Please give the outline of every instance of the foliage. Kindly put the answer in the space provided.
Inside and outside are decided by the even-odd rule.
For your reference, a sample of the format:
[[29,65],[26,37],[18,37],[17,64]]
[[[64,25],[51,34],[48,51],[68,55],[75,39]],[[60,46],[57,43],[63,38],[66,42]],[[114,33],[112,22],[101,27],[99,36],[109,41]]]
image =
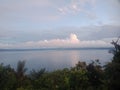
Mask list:
[[114,54],[112,61],[113,62],[109,62],[105,67],[107,67],[105,69],[107,82],[109,90],[120,90],[120,44],[118,43],[119,39],[115,42],[114,40],[112,43],[114,45],[114,49],[112,50],[113,56]]
[[0,64],[0,88],[1,90],[5,90],[5,89],[9,88],[9,90],[13,90],[15,88],[17,81],[16,82],[17,79],[16,78],[14,69],[10,67],[10,65],[5,66],[2,64]]
[[90,86],[93,86],[93,89],[96,90],[101,87],[102,84],[103,86],[103,80],[102,82],[103,78],[103,71],[101,66],[99,62],[99,60],[94,60],[96,61],[92,61],[92,63],[90,63],[87,67],[87,71],[90,84]]

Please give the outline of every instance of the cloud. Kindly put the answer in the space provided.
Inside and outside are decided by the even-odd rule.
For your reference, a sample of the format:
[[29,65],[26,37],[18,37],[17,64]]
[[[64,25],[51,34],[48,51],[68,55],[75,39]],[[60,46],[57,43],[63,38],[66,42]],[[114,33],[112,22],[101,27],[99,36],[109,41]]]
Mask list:
[[[0,43],[0,48],[61,48],[59,47],[64,48],[70,48],[75,47],[73,48],[84,47],[111,47],[110,42],[109,43],[108,40],[109,39],[99,40],[91,40],[87,41],[89,40],[85,41],[86,40],[82,41],[77,38],[77,35],[72,33],[71,35],[70,33],[70,37],[65,39],[59,39],[45,40],[41,41],[43,40],[38,41],[34,42],[36,41],[30,41],[22,43],[12,44],[6,44]],[[105,40],[106,40],[107,40],[106,42]]]
[[[66,14],[72,14],[83,13],[91,18],[96,18],[96,17],[95,13],[91,12],[94,6],[95,6],[96,0],[70,0],[72,1],[68,4],[66,4],[66,6],[58,8],[58,11],[63,14],[65,15]],[[86,7],[87,6],[89,7]],[[91,10],[91,11],[90,12],[90,10]]]
[[27,29],[23,29],[19,27],[19,29],[17,28],[13,28],[7,27],[4,29],[0,28],[1,29],[0,34],[0,42],[3,43],[14,43],[18,42],[22,43],[20,42],[35,41],[40,41],[45,40],[45,39],[49,41],[50,40],[57,39],[55,38],[64,39],[72,32],[73,32],[79,37],[77,38],[84,41],[89,40],[87,41],[94,40],[101,40],[105,38],[112,38],[120,36],[120,24],[119,26],[113,25],[92,25],[90,26],[86,26],[80,27],[72,26],[64,27],[66,26],[54,28],[42,29],[31,28],[31,27]]

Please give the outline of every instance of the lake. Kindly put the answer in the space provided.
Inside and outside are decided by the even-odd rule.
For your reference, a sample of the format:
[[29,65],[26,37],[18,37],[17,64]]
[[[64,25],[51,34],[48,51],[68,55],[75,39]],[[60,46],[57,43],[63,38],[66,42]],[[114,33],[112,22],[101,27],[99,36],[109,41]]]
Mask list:
[[4,65],[6,65],[10,64],[12,68],[13,67],[16,68],[17,64],[18,61],[21,60],[25,60],[26,62],[26,66],[28,69],[28,71],[33,69],[37,70],[42,68],[46,68],[47,71],[50,71],[58,69],[69,68],[75,66],[75,64],[79,61],[84,61],[88,63],[90,63],[92,60],[99,59],[102,65],[106,64],[107,62],[111,61],[111,60],[113,56],[111,53],[108,53],[109,49],[50,49],[46,50],[48,49],[43,50],[45,49],[42,49],[38,50],[0,50],[0,63],[4,63]]

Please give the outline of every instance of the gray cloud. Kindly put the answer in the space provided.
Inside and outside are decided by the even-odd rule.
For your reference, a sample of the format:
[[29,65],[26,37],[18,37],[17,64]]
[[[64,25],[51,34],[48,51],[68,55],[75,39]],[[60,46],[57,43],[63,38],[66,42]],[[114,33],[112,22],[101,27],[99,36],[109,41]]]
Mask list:
[[[6,41],[6,42],[11,40],[12,38],[12,40],[21,42],[28,41],[35,41],[47,39],[47,40],[57,38],[61,38],[61,39],[66,37],[67,36],[71,33],[75,33],[81,41],[82,40],[97,40],[105,38],[109,38],[118,37],[120,34],[120,26],[111,25],[107,25],[97,26],[93,25],[95,26],[78,27],[63,27],[51,29],[44,29],[38,30],[38,29],[22,30],[15,30],[3,29],[0,34],[0,40]],[[8,39],[9,37],[10,39]]]

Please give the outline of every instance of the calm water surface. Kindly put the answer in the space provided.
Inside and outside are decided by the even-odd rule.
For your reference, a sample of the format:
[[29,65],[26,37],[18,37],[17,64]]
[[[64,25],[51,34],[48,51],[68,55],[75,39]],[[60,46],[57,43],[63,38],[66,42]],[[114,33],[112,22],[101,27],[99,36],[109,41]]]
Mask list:
[[109,53],[108,54],[108,49],[102,49],[104,50],[97,49],[93,49],[95,50],[47,50],[31,51],[0,51],[0,63],[4,63],[6,65],[10,64],[12,67],[16,68],[16,65],[19,60],[26,60],[26,66],[28,69],[29,70],[33,69],[37,70],[43,68],[47,68],[45,69],[49,71],[53,70],[65,68],[69,68],[70,67],[75,66],[75,64],[79,61],[86,61],[87,63],[91,62],[91,60],[99,59],[102,64],[104,64],[110,61],[111,60],[113,55]]

